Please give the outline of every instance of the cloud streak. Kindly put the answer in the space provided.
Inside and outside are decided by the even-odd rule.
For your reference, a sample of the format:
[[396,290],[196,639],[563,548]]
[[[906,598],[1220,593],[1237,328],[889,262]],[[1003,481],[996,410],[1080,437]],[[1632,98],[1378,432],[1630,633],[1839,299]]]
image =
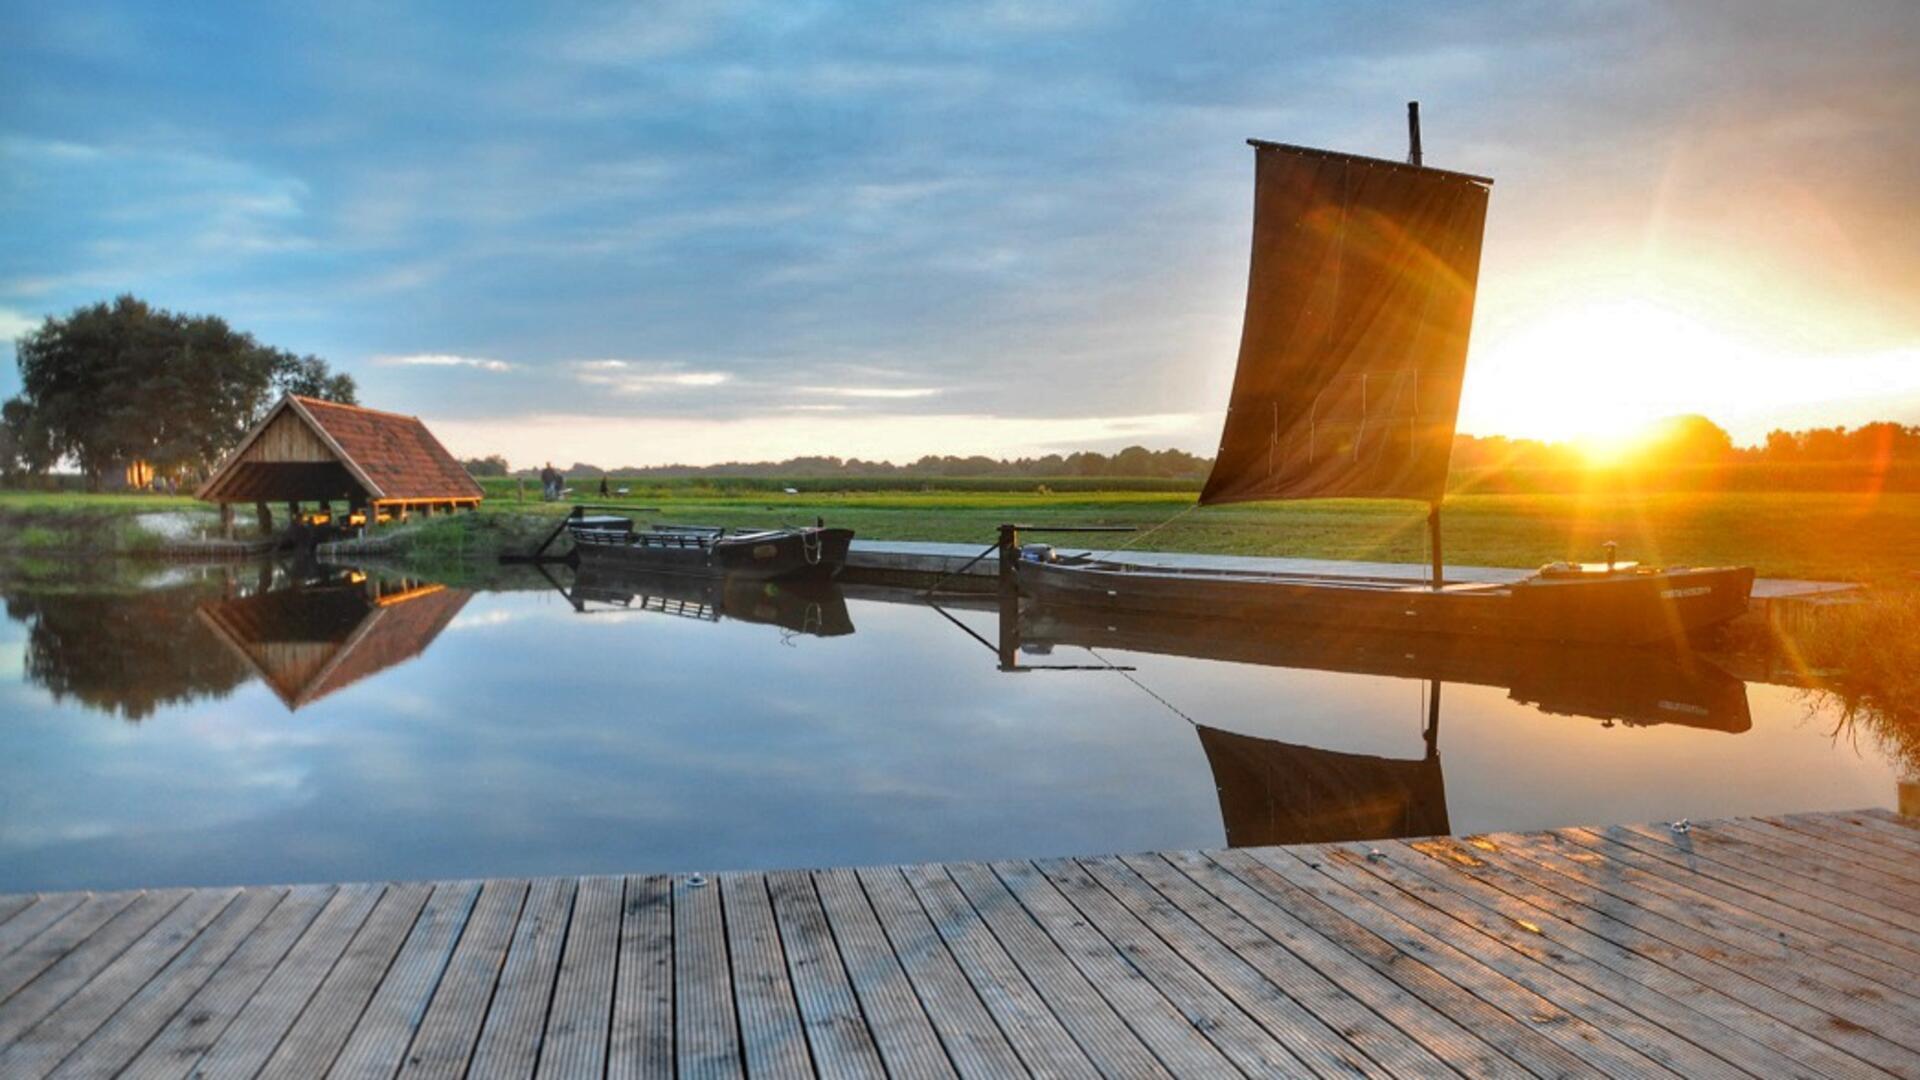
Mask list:
[[515,370],[515,365],[501,360],[441,353],[422,353],[405,355],[376,357],[373,362],[383,366],[445,368],[465,368],[494,373],[503,373]]

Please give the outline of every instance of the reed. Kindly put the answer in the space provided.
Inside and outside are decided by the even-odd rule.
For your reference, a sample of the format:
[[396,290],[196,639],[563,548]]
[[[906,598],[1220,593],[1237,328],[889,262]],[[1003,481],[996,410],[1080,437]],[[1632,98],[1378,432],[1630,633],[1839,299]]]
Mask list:
[[1920,581],[1872,589],[1856,602],[1819,609],[1782,640],[1783,649],[1805,671],[1821,704],[1834,707],[1839,718],[1835,734],[1865,733],[1880,743],[1912,779],[1920,779]]

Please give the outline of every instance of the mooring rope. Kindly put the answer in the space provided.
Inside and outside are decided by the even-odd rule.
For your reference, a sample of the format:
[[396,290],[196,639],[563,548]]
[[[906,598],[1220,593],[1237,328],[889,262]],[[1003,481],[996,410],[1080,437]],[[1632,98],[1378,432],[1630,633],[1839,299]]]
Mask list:
[[1173,713],[1196,728],[1200,726],[1197,721],[1147,686],[1126,669],[1114,664],[1089,645],[1085,650],[1109,670],[1122,675],[1128,681]]

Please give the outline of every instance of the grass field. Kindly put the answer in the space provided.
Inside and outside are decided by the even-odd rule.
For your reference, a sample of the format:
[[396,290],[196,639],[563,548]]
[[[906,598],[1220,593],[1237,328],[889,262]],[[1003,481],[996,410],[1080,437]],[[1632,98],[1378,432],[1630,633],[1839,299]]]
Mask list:
[[[1903,493],[1869,497],[1796,493],[1726,493],[1651,495],[1464,495],[1447,500],[1443,541],[1449,563],[1525,567],[1558,558],[1598,560],[1608,539],[1620,543],[1621,557],[1662,564],[1752,564],[1765,576],[1872,581],[1901,581],[1920,571],[1920,495]],[[658,520],[738,525],[805,523],[820,517],[872,539],[931,540],[990,545],[998,523],[1134,525],[1143,531],[1138,536],[1033,536],[1068,548],[1127,544],[1144,549],[1417,562],[1427,559],[1424,507],[1402,502],[1357,500],[1252,504],[1194,509],[1191,494],[1144,492],[1059,493],[938,491],[909,493],[686,495],[628,501],[661,508]],[[559,505],[490,500],[485,513],[560,512]]]
[[[1599,559],[1606,540],[1619,541],[1621,557],[1662,564],[1752,564],[1765,576],[1889,582],[1910,581],[1920,570],[1920,494],[1836,495],[1797,492],[1633,495],[1613,492],[1593,495],[1460,495],[1447,503],[1444,539],[1448,561],[1457,565],[1532,566],[1555,558]],[[1194,509],[1190,492],[934,491],[782,494],[759,491],[725,494],[703,487],[662,491],[628,504],[660,507],[659,521],[743,525],[811,522],[818,516],[870,538],[991,544],[998,523],[1134,525],[1144,530],[1134,537],[1034,536],[1071,548],[1125,544],[1145,549],[1419,562],[1427,558],[1423,508],[1409,503],[1364,500],[1259,504]],[[112,519],[132,513],[192,508],[190,498],[0,492],[0,550],[75,544],[84,549],[91,533],[128,540]],[[431,522],[425,530],[435,551],[481,556],[534,535],[565,506],[507,497],[490,498],[479,515]]]

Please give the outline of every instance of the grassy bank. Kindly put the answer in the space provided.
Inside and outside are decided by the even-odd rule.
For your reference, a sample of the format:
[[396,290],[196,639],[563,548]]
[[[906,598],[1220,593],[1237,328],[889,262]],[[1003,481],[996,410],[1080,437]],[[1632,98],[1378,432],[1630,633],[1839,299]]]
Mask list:
[[54,558],[75,554],[104,555],[140,555],[158,551],[166,542],[166,537],[141,525],[141,515],[157,513],[201,513],[205,506],[187,497],[111,495],[62,492],[8,492],[0,492],[0,553]]
[[[1808,493],[1614,494],[1481,494],[1450,497],[1445,516],[1446,555],[1453,564],[1528,567],[1553,559],[1597,559],[1608,539],[1620,543],[1622,557],[1660,564],[1752,564],[1764,576],[1888,582],[1909,581],[1920,568],[1920,494],[1841,495]],[[811,522],[819,516],[871,539],[928,540],[988,545],[999,523],[1134,525],[1143,531],[1132,537],[1052,537],[1062,545],[1125,544],[1143,549],[1413,562],[1427,558],[1423,508],[1412,503],[1366,500],[1238,505],[1194,510],[1192,493],[1156,491],[1036,492],[1032,491],[722,492],[691,485],[635,493],[624,505],[659,507],[658,521],[753,526]],[[0,492],[0,550],[58,553],[134,553],[158,543],[134,521],[140,513],[190,510],[198,505],[186,498]],[[563,505],[518,501],[510,495],[488,499],[479,513],[392,526],[392,553],[435,562],[469,561],[528,546],[566,509]]]
[[[1447,557],[1454,564],[1527,567],[1555,559],[1598,559],[1607,540],[1619,542],[1622,557],[1663,564],[1752,564],[1765,576],[1872,581],[1901,580],[1920,570],[1920,494],[1886,494],[1870,497],[1791,493],[1726,493],[1707,495],[1463,495],[1447,501],[1444,539]],[[1412,503],[1366,500],[1238,505],[1194,510],[1191,494],[1152,492],[935,492],[659,495],[626,503],[660,507],[659,521],[747,525],[812,522],[817,516],[854,529],[864,538],[991,543],[998,523],[1134,525],[1144,532],[1132,538],[1053,537],[1063,547],[1126,543],[1144,549],[1412,562],[1426,559],[1424,509]],[[491,500],[481,515],[556,514],[564,506]]]

